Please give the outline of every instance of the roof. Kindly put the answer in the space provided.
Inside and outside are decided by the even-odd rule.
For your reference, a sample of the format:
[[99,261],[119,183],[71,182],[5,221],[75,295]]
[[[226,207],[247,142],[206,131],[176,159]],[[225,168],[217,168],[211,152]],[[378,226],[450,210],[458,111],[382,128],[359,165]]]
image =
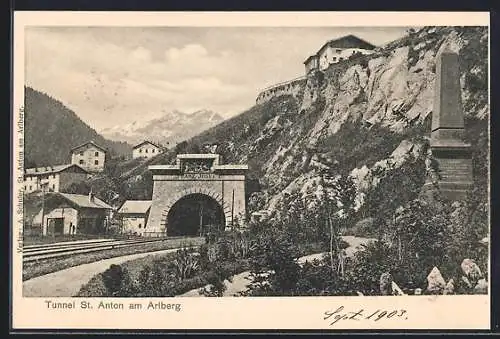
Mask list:
[[89,173],[89,172],[80,166],[76,164],[66,164],[62,165],[59,165],[43,167],[31,168],[25,169],[24,175],[45,175],[62,172],[72,167],[76,167],[85,172],[85,173]]
[[118,213],[125,214],[129,213],[132,214],[145,214],[150,209],[152,202],[151,200],[127,200],[123,204],[118,211]]
[[57,193],[57,194],[63,197],[67,200],[76,205],[79,207],[86,208],[108,209],[112,209],[112,207],[103,201],[99,199],[96,197],[94,197],[94,201],[91,202],[88,195],[73,194],[65,193],[59,193],[61,192]]
[[318,51],[316,54],[320,54],[323,49],[328,46],[338,48],[359,48],[364,49],[371,50],[376,48],[376,46],[364,40],[353,35],[348,35],[339,38],[327,41]]
[[307,64],[311,59],[316,58],[317,58],[317,55],[316,54],[309,56],[304,62],[304,64]]
[[146,140],[134,146],[133,145],[133,149],[135,149],[143,145],[144,144],[148,143],[159,148],[163,148],[164,147],[160,145],[160,144]]
[[107,152],[107,150],[103,147],[97,144],[93,141],[88,141],[84,143],[79,145],[72,148],[71,147],[71,152],[73,152],[75,150],[87,145],[87,144],[91,144],[96,147],[104,151],[105,152]]

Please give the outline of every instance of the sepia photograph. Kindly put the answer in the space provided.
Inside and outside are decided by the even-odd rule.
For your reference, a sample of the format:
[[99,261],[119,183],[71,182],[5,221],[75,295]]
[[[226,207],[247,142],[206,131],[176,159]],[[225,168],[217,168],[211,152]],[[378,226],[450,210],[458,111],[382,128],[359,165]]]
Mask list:
[[341,305],[317,313],[326,327],[355,317],[404,321],[408,312],[400,304],[389,309],[362,309],[362,300],[382,297],[430,300],[443,296],[467,309],[464,297],[482,296],[489,323],[490,251],[489,25],[383,25],[216,25],[82,24],[46,24],[23,26],[22,80],[16,84],[22,107],[15,108],[23,124],[16,164],[22,164],[18,181],[22,203],[21,224],[13,225],[14,251],[19,255],[19,298],[37,300],[44,312],[69,312],[73,309],[131,310],[127,300],[143,300],[142,309],[180,311],[182,303],[195,299],[264,301],[271,296],[279,300],[338,297],[357,301],[360,310]]

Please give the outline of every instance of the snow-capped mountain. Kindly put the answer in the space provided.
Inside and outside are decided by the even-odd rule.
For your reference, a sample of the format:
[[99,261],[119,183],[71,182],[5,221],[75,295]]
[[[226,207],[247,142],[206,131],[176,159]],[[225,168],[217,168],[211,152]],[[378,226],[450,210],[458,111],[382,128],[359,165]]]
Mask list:
[[128,124],[115,126],[111,128],[107,128],[100,131],[103,136],[112,140],[124,141],[135,144],[144,140],[153,140],[158,141],[166,145],[168,144],[172,145],[185,140],[221,122],[223,119],[218,113],[208,110],[200,110],[190,113],[185,113],[177,110],[173,110],[168,112],[162,110],[162,115],[158,118],[138,120]]

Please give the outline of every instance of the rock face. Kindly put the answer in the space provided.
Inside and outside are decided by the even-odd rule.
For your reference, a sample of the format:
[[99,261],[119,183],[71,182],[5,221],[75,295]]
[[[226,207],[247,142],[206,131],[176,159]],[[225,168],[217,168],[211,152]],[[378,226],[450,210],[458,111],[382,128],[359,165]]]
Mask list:
[[[411,35],[380,48],[371,55],[357,56],[308,76],[302,93],[289,94],[277,93],[266,101],[194,138],[193,142],[201,143],[216,139],[231,145],[230,163],[247,163],[258,179],[261,192],[258,202],[250,204],[249,214],[261,210],[267,210],[270,216],[288,208],[287,195],[298,193],[311,208],[327,196],[334,197],[337,193],[334,182],[339,176],[352,178],[356,187],[355,210],[362,209],[370,192],[389,174],[411,172],[422,167],[425,173],[424,161],[430,126],[430,115],[433,105],[436,53],[443,43],[454,43],[464,57],[459,60],[464,116],[474,117],[474,125],[480,119],[488,120],[488,39],[487,28],[475,27],[426,27]],[[407,198],[409,189],[406,184],[395,187],[395,196]],[[325,171],[331,173],[331,183],[324,180]]]
[[[302,99],[298,98],[296,115],[291,115],[289,110],[270,118],[260,134],[249,146],[252,151],[247,157],[262,155],[262,150],[276,147],[269,157],[263,164],[263,174],[273,191],[266,205],[271,212],[284,198],[284,192],[301,191],[303,198],[309,197],[313,200],[321,189],[316,183],[321,172],[326,169],[346,168],[346,157],[339,152],[329,153],[328,145],[339,140],[329,148],[333,152],[342,148],[347,152],[356,152],[356,147],[372,142],[370,132],[377,129],[394,137],[393,141],[379,146],[376,151],[385,150],[376,159],[373,153],[371,161],[360,161],[352,165],[349,170],[357,186],[356,209],[364,204],[365,192],[377,185],[384,175],[424,156],[423,141],[408,135],[408,131],[423,125],[433,109],[436,59],[436,54],[443,43],[454,46],[465,56],[471,55],[470,47],[478,42],[487,45],[487,36],[484,30],[459,31],[455,28],[423,28],[413,40],[405,39],[393,43],[373,54],[333,65],[325,71],[311,75],[307,79]],[[478,58],[476,64],[462,61],[460,66],[464,115],[475,116],[487,109],[487,91],[476,91],[467,82],[467,72],[474,68],[477,75],[486,85],[487,61]],[[359,143],[351,146],[347,139],[358,140],[359,134],[366,134],[365,139],[359,137]],[[275,98],[275,105],[281,104],[280,100],[294,100],[284,96]],[[472,110],[473,102],[482,102],[482,106]],[[322,160],[326,157],[333,158],[330,164]],[[478,48],[473,51],[478,55],[484,49]]]
[[450,279],[446,285],[444,289],[443,294],[447,295],[454,294],[455,287],[454,280],[452,279]]
[[487,294],[488,292],[488,284],[486,280],[487,279],[480,279],[477,284],[474,288],[474,293],[477,294]]
[[478,265],[471,259],[464,259],[461,264],[461,268],[465,277],[474,285],[477,281],[483,277],[482,273]]
[[427,277],[428,286],[427,287],[427,292],[431,294],[440,294],[444,291],[446,284],[446,283],[439,270],[436,266],[431,271]]
[[382,273],[380,277],[380,291],[381,295],[391,295],[392,293],[392,286],[393,278],[391,274],[387,272],[383,273]]

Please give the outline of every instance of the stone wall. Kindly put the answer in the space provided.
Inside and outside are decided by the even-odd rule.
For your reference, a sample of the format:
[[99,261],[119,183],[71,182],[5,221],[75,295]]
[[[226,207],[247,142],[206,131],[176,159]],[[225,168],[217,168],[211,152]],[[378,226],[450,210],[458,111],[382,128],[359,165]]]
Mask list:
[[260,92],[256,100],[256,104],[261,104],[270,100],[271,98],[276,97],[283,95],[292,95],[299,99],[301,99],[304,87],[306,83],[306,77],[304,76],[289,81],[277,84],[267,88]]

